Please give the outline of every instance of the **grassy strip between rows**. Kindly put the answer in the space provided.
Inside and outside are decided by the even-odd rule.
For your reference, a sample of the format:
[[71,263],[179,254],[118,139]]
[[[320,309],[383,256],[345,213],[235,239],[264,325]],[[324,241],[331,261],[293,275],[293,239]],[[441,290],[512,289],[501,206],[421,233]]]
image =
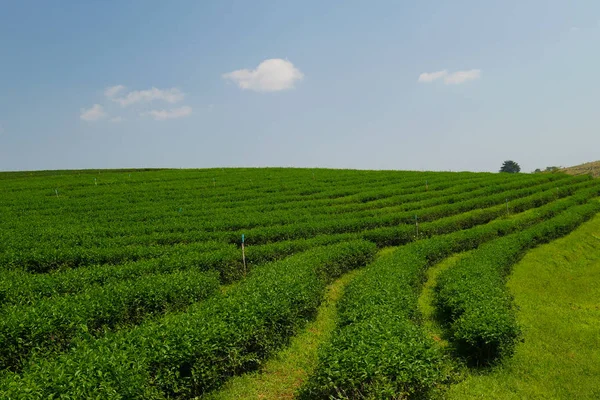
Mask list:
[[472,365],[487,365],[495,362],[503,356],[512,354],[516,342],[520,335],[520,329],[517,323],[511,295],[505,285],[507,277],[512,267],[523,255],[529,249],[567,234],[600,211],[600,202],[595,201],[574,208],[549,220],[520,232],[504,237],[482,246],[477,251],[462,259],[456,265],[440,274],[436,288],[436,305],[440,315],[448,326],[450,337],[458,353]]
[[355,241],[315,249],[257,268],[236,288],[207,300],[181,314],[170,314],[161,319],[143,324],[130,330],[117,332],[101,339],[82,342],[70,352],[51,360],[38,360],[27,367],[22,375],[5,373],[0,383],[0,397],[13,399],[42,398],[162,399],[166,397],[187,398],[207,392],[220,386],[230,377],[257,368],[263,360],[288,341],[315,313],[323,298],[326,285],[345,272],[366,264],[376,252],[375,245],[367,242]]
[[441,272],[453,266],[462,258],[470,254],[473,250],[455,254],[446,258],[440,262],[428,268],[425,274],[425,280],[418,301],[418,309],[422,318],[421,322],[424,328],[440,347],[444,349],[448,347],[448,343],[446,339],[444,330],[438,318],[434,300],[435,296],[435,289],[437,282],[437,278]]
[[296,390],[307,378],[316,364],[318,346],[329,338],[335,327],[337,312],[337,304],[346,285],[365,270],[359,269],[345,274],[327,287],[324,302],[319,306],[315,320],[308,323],[304,329],[299,334],[292,338],[291,343],[274,357],[266,362],[259,371],[255,371],[230,379],[221,390],[213,392],[201,398],[207,400],[218,400],[259,399],[269,400],[292,399]]
[[[426,269],[434,263],[454,253],[474,248],[506,231],[511,231],[523,225],[523,221],[502,221],[410,244],[399,249],[390,258],[373,263],[360,278],[350,283],[340,304],[340,323],[331,340],[320,351],[319,364],[315,372],[299,392],[300,399],[345,398],[376,399],[429,396],[434,392],[441,389],[443,382],[448,380],[452,372],[443,354],[421,326],[418,310],[418,299]],[[594,202],[572,208],[549,221],[542,224],[553,229],[543,231],[544,234],[565,233],[599,210],[599,204]],[[509,222],[512,228],[505,226],[504,222]]]
[[529,399],[549,400],[568,399],[600,399],[600,307],[600,214],[567,236],[528,252],[522,260],[514,266],[507,285],[517,306],[517,321],[523,329],[523,340],[516,344],[515,355],[490,371],[469,370],[466,379],[450,387],[445,397],[451,400],[478,399],[510,400]]

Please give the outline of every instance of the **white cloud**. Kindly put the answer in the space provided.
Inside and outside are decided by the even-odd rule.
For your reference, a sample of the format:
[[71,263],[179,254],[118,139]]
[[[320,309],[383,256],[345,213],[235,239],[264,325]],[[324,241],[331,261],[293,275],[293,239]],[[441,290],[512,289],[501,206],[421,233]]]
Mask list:
[[434,72],[428,73],[423,73],[419,75],[418,82],[425,83],[429,83],[441,78],[445,77],[448,73],[447,69],[441,71]]
[[119,116],[115,117],[114,117],[109,120],[111,122],[116,123],[124,121],[124,118]]
[[176,88],[164,89],[159,89],[153,86],[151,89],[139,91],[132,91],[121,97],[114,97],[116,93],[120,92],[123,88],[123,86],[119,85],[107,89],[105,93],[111,100],[119,104],[123,107],[138,103],[149,102],[156,100],[162,100],[171,103],[176,103],[184,99],[185,94],[180,90]]
[[169,119],[173,119],[180,118],[188,116],[192,113],[192,108],[188,106],[183,106],[183,107],[167,110],[153,110],[141,113],[140,116],[151,116],[156,120],[161,121]]
[[246,89],[261,92],[272,92],[294,88],[295,83],[304,77],[303,73],[290,62],[282,59],[267,59],[259,64],[256,69],[252,70],[244,69],[233,71],[222,75],[223,78],[234,82],[242,89]]
[[451,84],[461,84],[471,80],[475,80],[481,77],[481,69],[472,69],[470,70],[458,71],[450,73],[446,70],[428,73],[423,73],[419,75],[418,82],[423,83],[429,83],[443,78],[444,84],[448,85]]
[[91,108],[87,109],[81,109],[80,119],[87,121],[96,121],[104,118],[108,116],[107,115],[102,106],[98,104],[94,104]]
[[115,85],[117,86],[107,87],[104,93],[107,98],[112,98],[125,89],[125,86],[121,85]]
[[481,70],[477,69],[470,69],[472,70],[459,71],[452,73],[448,75],[444,78],[444,84],[460,84],[464,83],[468,81],[479,79],[481,76]]

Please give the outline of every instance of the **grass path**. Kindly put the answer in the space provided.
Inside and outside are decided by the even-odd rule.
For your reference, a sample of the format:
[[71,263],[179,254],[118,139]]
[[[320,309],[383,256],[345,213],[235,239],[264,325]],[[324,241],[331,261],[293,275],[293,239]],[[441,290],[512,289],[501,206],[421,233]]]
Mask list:
[[600,399],[600,214],[569,235],[530,251],[514,268],[507,284],[518,307],[518,320],[524,330],[524,341],[518,344],[514,356],[495,369],[486,373],[468,375],[465,380],[451,387],[447,395],[449,399]]
[[468,252],[455,254],[445,259],[429,268],[426,273],[426,280],[418,300],[418,307],[423,319],[423,326],[426,330],[439,345],[444,348],[448,347],[448,343],[444,338],[443,330],[436,318],[436,311],[434,303],[434,289],[437,282],[437,278],[442,271],[455,265],[459,260],[465,256]]
[[[203,397],[203,399],[215,400],[258,399],[264,400],[273,399],[292,399],[295,392],[308,377],[316,365],[318,347],[329,338],[335,326],[337,311],[337,302],[341,297],[347,284],[361,274],[364,270],[354,270],[338,279],[327,287],[324,301],[319,308],[316,319],[308,323],[303,331],[292,339],[289,346],[285,348],[274,357],[266,362],[261,370],[239,376],[232,379],[220,390]],[[385,256],[392,252],[395,248],[385,248],[378,253],[378,257]]]

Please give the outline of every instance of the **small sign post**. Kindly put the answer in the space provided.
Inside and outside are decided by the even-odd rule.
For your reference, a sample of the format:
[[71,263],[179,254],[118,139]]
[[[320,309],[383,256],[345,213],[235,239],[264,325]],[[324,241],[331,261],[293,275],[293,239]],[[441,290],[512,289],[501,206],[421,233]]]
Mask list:
[[57,198],[58,198],[58,189],[55,189],[55,193]]
[[244,271],[244,277],[246,276],[247,272],[245,256],[245,236],[246,235],[242,234],[242,238],[241,243],[242,252]]
[[416,233],[416,238],[418,239],[419,232],[418,223],[418,219],[417,215],[415,215],[415,219]]

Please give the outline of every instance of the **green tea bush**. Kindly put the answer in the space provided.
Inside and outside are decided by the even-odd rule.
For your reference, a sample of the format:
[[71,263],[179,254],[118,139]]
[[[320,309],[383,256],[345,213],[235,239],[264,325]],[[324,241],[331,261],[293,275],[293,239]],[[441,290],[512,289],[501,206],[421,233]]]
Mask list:
[[4,308],[0,322],[0,368],[19,369],[32,352],[45,353],[55,350],[64,350],[77,338],[97,335],[121,325],[138,323],[149,316],[182,309],[186,306],[215,294],[219,288],[219,282],[216,273],[187,271],[169,274],[149,275],[136,280],[114,283],[99,287],[90,286],[87,290],[72,296],[61,296],[36,302],[28,306],[12,306]]
[[206,301],[182,314],[173,314],[130,330],[109,335],[103,339],[81,343],[70,352],[53,360],[46,360],[30,365],[21,376],[10,375],[0,383],[0,392],[9,398],[39,397],[88,398],[131,398],[148,399],[170,397],[187,397],[202,394],[221,385],[228,377],[257,367],[261,361],[286,342],[313,315],[323,296],[325,285],[340,274],[368,263],[375,253],[375,245],[367,242],[354,241],[315,249],[257,268],[235,289]]
[[511,354],[520,334],[520,330],[517,324],[511,297],[505,286],[505,280],[512,267],[527,249],[565,235],[600,211],[600,203],[592,202],[586,204],[575,206],[549,220],[542,222],[523,231],[503,237],[485,245],[467,257],[461,259],[457,265],[440,274],[436,291],[436,303],[440,314],[448,324],[452,339],[456,344],[457,352],[472,365],[490,365],[502,357]]

